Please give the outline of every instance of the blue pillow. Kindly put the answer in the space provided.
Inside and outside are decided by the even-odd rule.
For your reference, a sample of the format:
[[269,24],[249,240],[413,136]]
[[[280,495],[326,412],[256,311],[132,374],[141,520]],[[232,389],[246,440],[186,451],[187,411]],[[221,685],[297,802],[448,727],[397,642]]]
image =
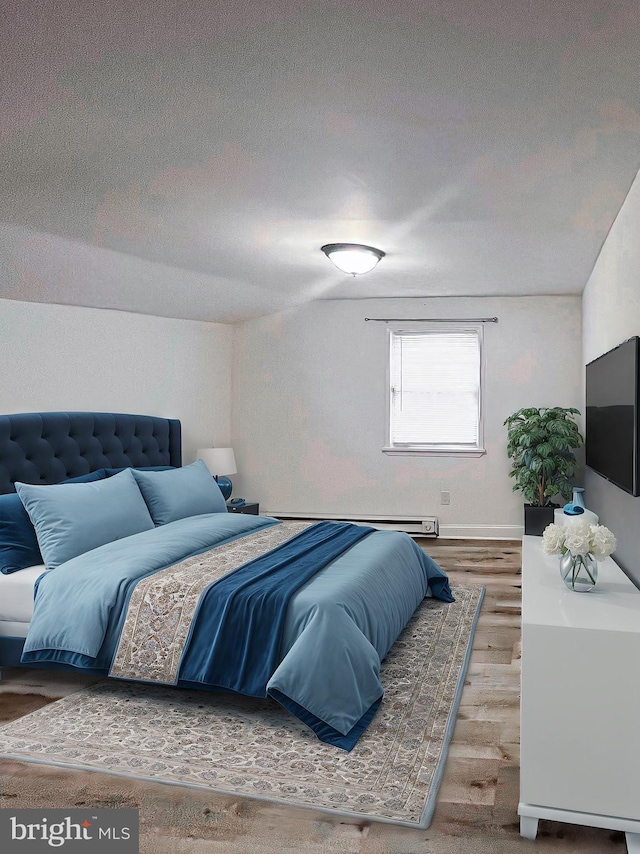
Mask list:
[[227,511],[225,500],[215,480],[202,460],[198,460],[192,464],[169,471],[147,472],[132,469],[132,473],[139,486],[154,523],[158,526],[190,516]]
[[[158,471],[173,470],[176,468],[173,466],[145,466],[143,467],[135,467],[134,466],[135,470],[144,471]],[[104,471],[106,477],[110,477],[130,467],[126,467],[112,468],[105,468]]]
[[[0,573],[9,574],[31,566],[42,564],[43,560],[38,544],[35,530],[17,492],[0,495]],[[98,481],[105,478],[105,469],[100,470],[64,481],[60,485]]]
[[16,483],[16,489],[35,528],[39,546],[47,569],[52,569],[70,559],[107,543],[153,528],[153,522],[130,469],[108,478],[91,483],[78,484],[71,490],[64,484],[49,486],[38,486]]

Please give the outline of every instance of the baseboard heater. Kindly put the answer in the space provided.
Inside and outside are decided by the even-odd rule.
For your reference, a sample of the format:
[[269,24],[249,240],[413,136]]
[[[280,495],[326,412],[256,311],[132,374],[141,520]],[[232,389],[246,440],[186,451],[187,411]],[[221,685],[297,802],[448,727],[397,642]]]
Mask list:
[[412,518],[396,518],[369,516],[319,514],[266,512],[265,515],[284,520],[313,520],[346,521],[358,524],[368,525],[383,530],[391,530],[404,532],[410,535],[420,537],[437,537],[439,532],[438,521],[437,517],[427,517],[422,519]]

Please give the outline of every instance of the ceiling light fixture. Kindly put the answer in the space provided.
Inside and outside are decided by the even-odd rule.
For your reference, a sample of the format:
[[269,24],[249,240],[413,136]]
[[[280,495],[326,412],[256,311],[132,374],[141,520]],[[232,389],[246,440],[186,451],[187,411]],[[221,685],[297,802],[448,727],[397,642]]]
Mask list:
[[372,270],[385,255],[384,251],[370,246],[348,243],[337,243],[323,245],[321,249],[337,268],[354,276],[366,273]]

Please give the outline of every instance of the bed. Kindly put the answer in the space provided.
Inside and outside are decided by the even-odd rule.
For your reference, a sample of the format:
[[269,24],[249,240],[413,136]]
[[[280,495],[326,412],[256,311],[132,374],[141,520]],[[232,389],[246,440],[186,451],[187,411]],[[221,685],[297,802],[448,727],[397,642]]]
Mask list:
[[384,694],[379,678],[380,663],[425,595],[453,602],[446,574],[405,534],[339,522],[283,522],[269,517],[227,513],[222,494],[201,460],[182,466],[180,421],[141,415],[59,412],[0,416],[0,665],[69,669],[123,679],[273,698],[309,726],[322,741],[350,751],[375,714]]

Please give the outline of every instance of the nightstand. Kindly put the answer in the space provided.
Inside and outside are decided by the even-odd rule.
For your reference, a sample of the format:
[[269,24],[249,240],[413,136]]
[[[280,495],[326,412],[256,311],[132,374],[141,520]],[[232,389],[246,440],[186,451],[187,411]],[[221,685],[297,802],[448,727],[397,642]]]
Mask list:
[[242,505],[233,505],[227,502],[227,509],[229,513],[239,513],[244,514],[259,515],[259,503],[246,503]]

